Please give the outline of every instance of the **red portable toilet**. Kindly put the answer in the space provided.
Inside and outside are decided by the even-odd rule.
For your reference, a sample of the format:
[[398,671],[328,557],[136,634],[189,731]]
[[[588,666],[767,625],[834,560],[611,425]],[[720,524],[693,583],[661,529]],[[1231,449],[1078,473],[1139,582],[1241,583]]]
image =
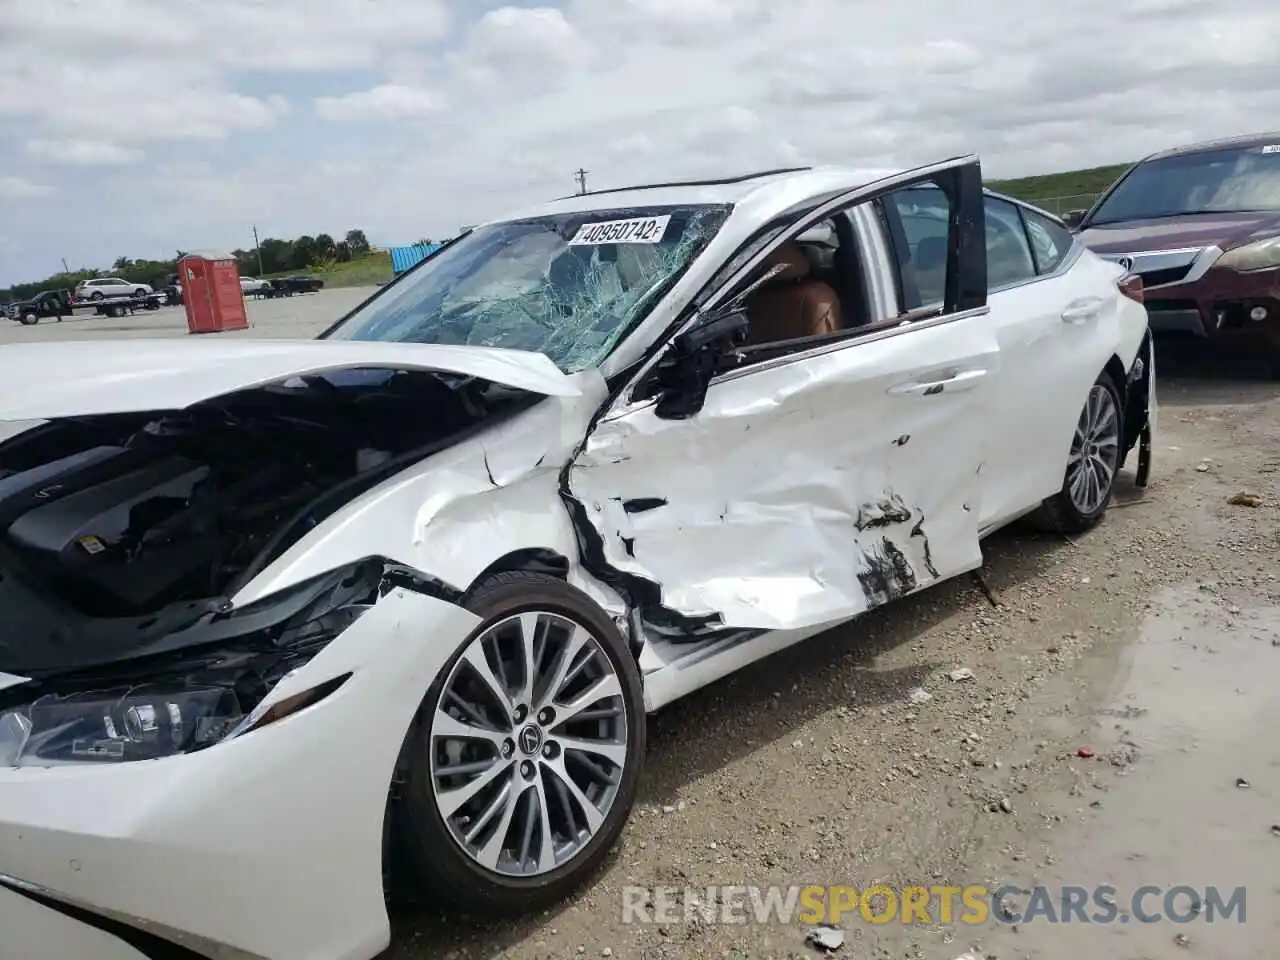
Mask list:
[[249,325],[236,261],[232,254],[212,251],[202,251],[188,254],[178,261],[178,271],[190,334],[247,329]]

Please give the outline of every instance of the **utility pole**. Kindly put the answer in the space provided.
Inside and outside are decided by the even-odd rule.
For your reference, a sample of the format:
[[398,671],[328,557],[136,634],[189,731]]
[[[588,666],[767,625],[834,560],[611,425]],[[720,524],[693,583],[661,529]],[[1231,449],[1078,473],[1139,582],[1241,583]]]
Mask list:
[[259,240],[256,224],[254,224],[252,229],[255,243],[255,248],[258,265],[258,273],[260,277],[264,272]]
[[64,274],[70,274],[71,272],[64,256],[61,260],[64,270]]
[[575,178],[579,185],[579,194],[587,194],[586,177],[588,171],[579,167],[579,170],[575,172]]

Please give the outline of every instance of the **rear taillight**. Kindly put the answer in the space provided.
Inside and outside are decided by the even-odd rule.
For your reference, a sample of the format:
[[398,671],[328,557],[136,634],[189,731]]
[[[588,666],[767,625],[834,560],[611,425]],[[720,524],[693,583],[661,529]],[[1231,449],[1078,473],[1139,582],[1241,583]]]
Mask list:
[[1144,303],[1144,285],[1141,276],[1136,274],[1127,274],[1116,282],[1122,295],[1139,303]]

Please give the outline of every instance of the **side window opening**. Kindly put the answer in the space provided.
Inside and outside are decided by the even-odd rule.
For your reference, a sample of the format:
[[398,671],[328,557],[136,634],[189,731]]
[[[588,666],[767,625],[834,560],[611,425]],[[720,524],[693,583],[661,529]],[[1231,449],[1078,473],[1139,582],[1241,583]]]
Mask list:
[[[872,323],[863,258],[853,225],[846,211],[837,211],[828,218],[806,227],[776,247],[768,258],[739,283],[731,298],[777,267],[778,273],[742,301],[749,325],[740,366],[809,347],[814,339],[835,335]],[[757,239],[748,248],[730,261],[731,267],[784,233],[774,228]]]
[[1035,263],[1037,274],[1043,275],[1055,272],[1069,254],[1075,238],[1065,229],[1048,218],[1029,210],[1023,209],[1022,214]]
[[992,290],[1033,279],[1038,275],[1019,209],[1012,203],[989,196],[985,198],[985,225],[988,271],[988,289]]
[[[984,306],[986,269],[977,219],[961,217],[961,204],[981,202],[980,172],[975,164],[956,167],[838,207],[821,200],[808,209],[825,208],[826,219],[791,228],[807,212],[796,209],[762,227],[716,273],[696,307],[715,297],[721,309],[736,304],[747,319],[734,350],[712,364],[719,371],[735,369],[891,328]],[[660,389],[661,363],[635,388],[632,399],[645,399]],[[771,254],[728,289],[722,285],[765,247]]]
[[848,247],[851,231],[843,239],[832,218],[812,226],[778,247],[762,266],[762,272],[781,267],[781,272],[747,298],[745,305],[750,324],[748,346],[758,346],[838,333],[847,328],[847,321],[863,314],[862,305],[842,301],[840,289],[847,286],[840,274],[851,253]]

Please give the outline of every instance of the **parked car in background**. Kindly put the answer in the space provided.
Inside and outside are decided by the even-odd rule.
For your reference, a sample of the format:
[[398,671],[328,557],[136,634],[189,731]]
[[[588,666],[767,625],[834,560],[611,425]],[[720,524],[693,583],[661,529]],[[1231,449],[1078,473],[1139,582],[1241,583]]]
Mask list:
[[242,291],[245,295],[258,294],[263,294],[270,290],[271,286],[270,281],[249,277],[240,277],[240,283]]
[[312,293],[317,292],[324,287],[324,281],[313,276],[303,275],[271,280],[270,296],[291,296],[295,294]]
[[75,286],[75,300],[99,300],[110,297],[136,297],[145,296],[153,292],[152,287],[148,284],[132,282],[117,278],[99,278],[81,281]]
[[42,317],[55,317],[59,322],[65,317],[73,316],[71,293],[65,290],[49,290],[38,293],[29,299],[12,303],[3,308],[3,313],[11,319],[26,325],[35,325]]
[[1135,448],[1144,484],[1156,402],[1147,320],[1137,279],[1091,253],[1045,212],[984,191],[976,157],[905,171],[802,169],[581,194],[478,227],[367,299],[314,341],[131,340],[9,345],[0,351],[0,421],[44,421],[0,443],[0,624],[0,907],[8,925],[35,930],[50,956],[371,959],[391,937],[383,886],[482,915],[545,908],[588,879],[618,840],[641,783],[648,713],[837,624],[982,566],[984,537],[1028,513],[1058,532],[1084,533],[1105,516],[1119,471]]
[[1177,334],[1264,350],[1280,377],[1280,132],[1193,144],[1151,155],[1130,169],[1087,212],[1075,219],[1081,240],[1095,251],[1141,276],[1153,331],[1159,335]]

